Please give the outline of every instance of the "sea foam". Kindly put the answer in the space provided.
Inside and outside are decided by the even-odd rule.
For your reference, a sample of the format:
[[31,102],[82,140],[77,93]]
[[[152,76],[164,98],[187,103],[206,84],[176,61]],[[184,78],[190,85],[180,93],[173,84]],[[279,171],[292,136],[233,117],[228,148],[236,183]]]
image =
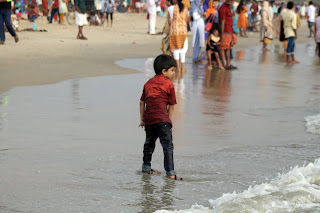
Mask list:
[[320,114],[316,115],[314,115],[306,117],[305,116],[305,121],[307,122],[305,126],[306,126],[306,131],[314,134],[320,134]]
[[297,166],[293,168],[288,172],[280,175],[269,183],[265,183],[250,187],[246,190],[240,193],[232,192],[234,193],[223,194],[220,198],[213,200],[209,200],[210,206],[206,207],[197,205],[192,206],[191,209],[185,210],[177,210],[173,211],[161,210],[156,211],[156,213],[167,213],[171,212],[182,213],[233,213],[237,212],[256,213],[297,212],[295,213],[312,212],[320,212],[320,159],[317,159],[314,163],[310,163],[306,166],[300,167]]

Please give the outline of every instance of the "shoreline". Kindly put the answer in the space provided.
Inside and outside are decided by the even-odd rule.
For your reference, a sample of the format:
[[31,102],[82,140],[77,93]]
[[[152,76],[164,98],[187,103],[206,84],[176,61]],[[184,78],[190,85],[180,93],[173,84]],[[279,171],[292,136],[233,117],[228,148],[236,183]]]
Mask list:
[[[37,29],[45,29],[49,32],[39,32],[21,31],[17,33],[20,39],[19,43],[15,44],[12,37],[6,32],[6,44],[1,47],[0,57],[2,62],[0,78],[0,95],[14,87],[30,86],[39,85],[52,84],[67,80],[78,78],[95,77],[109,75],[117,75],[138,73],[138,71],[118,66],[115,62],[124,59],[154,57],[161,53],[160,47],[161,43],[162,35],[151,36],[147,34],[147,25],[146,14],[116,13],[115,15],[113,28],[102,27],[98,26],[84,26],[84,33],[90,40],[84,41],[75,39],[77,31],[77,27],[66,24],[60,25],[56,23],[48,24],[45,18],[37,20]],[[255,32],[247,38],[238,38],[238,42],[234,48],[235,51],[244,50],[249,47],[262,45],[259,42],[259,32]],[[313,41],[302,34],[307,32],[307,24],[303,21],[300,29],[297,44]],[[161,17],[157,17],[157,24],[156,31],[161,32],[165,22],[165,18]],[[189,47],[186,57],[192,57],[192,32],[188,32]],[[33,25],[29,22],[24,20],[20,22],[20,29],[29,28]],[[271,45],[278,45],[280,43],[277,38]]]

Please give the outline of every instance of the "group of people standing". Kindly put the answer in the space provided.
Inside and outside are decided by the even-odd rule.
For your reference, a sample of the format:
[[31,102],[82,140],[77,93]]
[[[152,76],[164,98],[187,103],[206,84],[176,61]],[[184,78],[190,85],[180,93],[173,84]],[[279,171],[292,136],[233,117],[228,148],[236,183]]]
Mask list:
[[[206,12],[203,7],[204,0],[193,0],[190,5],[189,1],[175,0],[171,1],[167,0],[168,10],[168,20],[164,29],[164,33],[165,35],[162,44],[162,49],[164,53],[173,55],[173,56],[177,63],[177,71],[184,71],[185,55],[188,49],[187,28],[187,24],[190,20],[192,24],[193,36],[192,40],[193,48],[193,64],[203,64],[201,52],[201,49],[207,45],[207,54],[210,59],[210,63],[217,61],[220,69],[232,70],[237,68],[231,64],[231,49],[236,43],[236,37],[233,31],[233,16],[231,9],[233,6],[234,0],[227,0],[223,3],[218,0],[210,0]],[[210,22],[210,26],[208,26],[208,22]],[[190,6],[188,8],[188,2]],[[219,3],[220,5],[218,10]]]

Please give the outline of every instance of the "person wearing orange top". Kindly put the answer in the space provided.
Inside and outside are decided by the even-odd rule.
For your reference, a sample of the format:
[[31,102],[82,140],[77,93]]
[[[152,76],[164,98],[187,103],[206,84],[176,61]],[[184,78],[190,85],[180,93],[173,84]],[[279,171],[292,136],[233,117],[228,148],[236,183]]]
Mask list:
[[242,37],[248,37],[246,31],[246,30],[248,26],[248,20],[246,16],[246,14],[247,10],[248,10],[244,4],[244,0],[241,0],[239,6],[238,6],[236,11],[239,15],[238,17],[237,28],[239,28],[241,38]]
[[212,13],[216,13],[216,9],[214,8],[213,3],[214,1],[213,0],[209,0],[209,7],[206,11],[206,18],[208,18]]

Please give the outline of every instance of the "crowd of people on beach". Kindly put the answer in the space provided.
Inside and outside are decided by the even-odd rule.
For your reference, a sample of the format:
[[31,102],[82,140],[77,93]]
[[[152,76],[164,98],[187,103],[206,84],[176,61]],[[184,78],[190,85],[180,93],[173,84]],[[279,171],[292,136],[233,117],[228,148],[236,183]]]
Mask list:
[[[201,53],[201,48],[205,46],[208,65],[210,69],[214,64],[220,69],[234,70],[238,68],[231,64],[232,54],[232,48],[237,42],[237,36],[245,38],[250,37],[247,32],[259,32],[262,45],[264,51],[269,51],[268,46],[274,38],[278,38],[283,44],[287,64],[294,64],[299,62],[295,60],[294,53],[295,41],[298,35],[297,31],[301,24],[302,19],[307,21],[310,33],[309,37],[314,36],[316,44],[319,45],[320,37],[319,6],[310,1],[299,5],[289,1],[283,2],[247,0],[228,0],[224,1],[216,0],[183,0],[167,0],[168,12],[168,20],[165,25],[163,31],[164,36],[161,46],[163,53],[172,55],[178,63],[178,70],[184,70],[185,55],[188,49],[187,32],[192,25],[193,37],[193,63],[198,64],[203,64]],[[148,13],[155,13],[154,4],[155,0],[148,0]],[[149,34],[155,34],[153,19],[149,19]]]
[[250,0],[127,0],[120,3],[114,0],[92,0],[90,8],[88,8],[88,0],[33,0],[0,0],[0,44],[5,44],[5,29],[14,37],[16,42],[20,41],[15,31],[19,31],[19,20],[23,19],[22,13],[26,13],[29,21],[34,23],[32,28],[26,30],[37,30],[35,21],[42,12],[42,17],[46,17],[50,25],[54,21],[64,25],[64,18],[70,10],[74,10],[76,23],[79,27],[77,39],[87,39],[83,34],[83,26],[87,24],[101,26],[106,21],[108,26],[112,27],[114,10],[120,5],[127,11],[136,12],[147,12],[147,18],[149,22],[148,33],[152,35],[157,35],[156,28],[156,22],[157,16],[167,16],[167,20],[163,30],[162,52],[173,56],[177,62],[179,70],[184,70],[185,56],[188,49],[188,43],[187,34],[192,28],[193,64],[203,64],[202,48],[206,50],[206,54],[209,68],[215,65],[222,69],[232,70],[238,68],[231,64],[232,55],[232,48],[237,42],[237,36],[248,38],[254,32],[259,32],[263,51],[269,51],[268,46],[276,37],[283,43],[285,55],[290,55],[291,60],[285,60],[289,63],[298,63],[294,57],[294,44],[298,35],[297,31],[302,21],[308,21],[309,37],[313,36],[318,47],[320,40],[319,6],[310,1],[300,4],[292,4],[287,1],[283,2]]

